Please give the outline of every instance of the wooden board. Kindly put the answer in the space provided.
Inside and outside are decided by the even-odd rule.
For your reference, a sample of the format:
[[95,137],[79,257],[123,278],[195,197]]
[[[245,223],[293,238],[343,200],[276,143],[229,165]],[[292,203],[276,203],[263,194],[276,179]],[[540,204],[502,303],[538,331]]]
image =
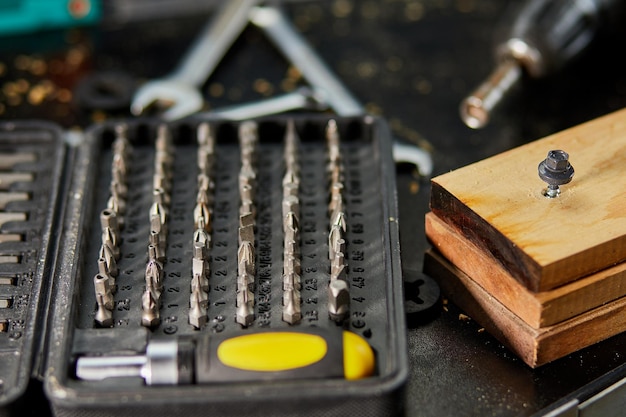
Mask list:
[[537,293],[531,292],[511,276],[498,260],[489,253],[483,251],[466,238],[455,229],[432,213],[427,213],[425,223],[426,235],[435,248],[449,261],[469,276],[487,292],[529,325],[536,328],[549,326],[573,317],[626,295],[626,261],[555,289]]
[[459,269],[450,263],[441,255],[431,249],[425,253],[424,272],[438,281],[443,293],[466,313],[528,365],[533,368],[549,363],[581,349],[592,345],[626,330],[626,296],[622,298],[558,324],[538,329],[530,326],[506,308]]
[[[622,110],[431,179],[431,210],[438,216],[457,228],[476,245],[493,254],[513,276],[533,291],[545,291],[606,268],[626,259],[626,112]],[[562,187],[562,195],[553,199],[545,198],[542,192],[546,184],[538,177],[537,167],[551,149],[562,149],[570,154],[570,161],[575,170],[573,181]]]

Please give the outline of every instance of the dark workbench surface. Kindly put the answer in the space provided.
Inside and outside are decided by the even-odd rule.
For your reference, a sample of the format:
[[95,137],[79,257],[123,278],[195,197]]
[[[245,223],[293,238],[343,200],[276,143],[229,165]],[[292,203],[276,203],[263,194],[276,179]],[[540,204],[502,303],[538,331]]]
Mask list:
[[[372,113],[386,117],[395,134],[432,151],[436,175],[495,154],[626,106],[626,65],[615,51],[623,51],[625,35],[601,41],[590,53],[557,76],[526,83],[499,110],[489,127],[477,132],[465,127],[458,116],[459,101],[492,70],[492,32],[507,3],[499,0],[338,0],[329,2],[313,1],[290,3],[288,9],[295,22],[323,58]],[[451,303],[434,320],[408,329],[410,375],[407,388],[406,415],[439,416],[533,415],[625,362],[626,335],[621,335],[533,371],[473,322],[458,319],[460,311]],[[168,73],[205,21],[206,15],[174,20],[46,32],[0,39],[0,118],[53,120],[66,128],[79,129],[106,118],[127,116],[127,112],[104,112],[78,108],[72,92],[83,76],[98,71],[121,70],[143,80]],[[250,28],[238,42],[207,84],[206,93],[211,108],[269,96],[293,88],[298,78],[260,33]],[[429,182],[409,167],[398,167],[398,186],[403,264],[406,277],[413,280],[420,277],[424,250],[428,247],[423,230],[423,218],[428,209]]]

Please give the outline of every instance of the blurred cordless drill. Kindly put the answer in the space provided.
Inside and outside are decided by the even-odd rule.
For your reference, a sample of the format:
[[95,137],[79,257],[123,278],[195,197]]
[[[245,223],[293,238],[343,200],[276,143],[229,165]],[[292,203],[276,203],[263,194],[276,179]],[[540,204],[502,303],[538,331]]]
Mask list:
[[460,111],[462,119],[467,126],[477,129],[486,125],[489,119],[490,113],[514,84],[519,80],[523,72],[534,78],[542,77],[558,70],[583,51],[597,36],[601,31],[611,27],[623,17],[626,4],[626,0],[530,0],[523,4],[511,23],[507,24],[507,29],[495,49],[497,66],[489,78],[461,103]]

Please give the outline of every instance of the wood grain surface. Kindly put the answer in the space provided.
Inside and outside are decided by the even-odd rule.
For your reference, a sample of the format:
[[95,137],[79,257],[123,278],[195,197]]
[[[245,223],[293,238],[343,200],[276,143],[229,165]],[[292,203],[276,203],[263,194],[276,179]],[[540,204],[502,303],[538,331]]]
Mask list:
[[[533,291],[546,291],[606,268],[626,259],[626,176],[623,171],[626,161],[626,110],[621,110],[431,179],[430,207],[435,214],[457,228],[473,243],[494,255],[516,279]],[[575,173],[572,183],[561,187],[562,191],[560,197],[549,199],[542,194],[545,184],[537,175],[537,166],[552,149],[562,149],[569,153]]]

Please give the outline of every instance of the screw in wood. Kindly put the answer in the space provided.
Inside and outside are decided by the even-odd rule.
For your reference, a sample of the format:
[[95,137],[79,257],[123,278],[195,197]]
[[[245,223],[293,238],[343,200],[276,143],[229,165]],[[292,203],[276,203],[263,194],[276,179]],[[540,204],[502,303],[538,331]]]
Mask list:
[[568,183],[572,180],[574,173],[574,169],[569,162],[569,157],[568,153],[562,150],[550,150],[547,155],[546,159],[538,165],[538,174],[541,179],[548,184],[547,188],[543,191],[544,196],[551,198],[557,197],[560,193],[560,186]]

